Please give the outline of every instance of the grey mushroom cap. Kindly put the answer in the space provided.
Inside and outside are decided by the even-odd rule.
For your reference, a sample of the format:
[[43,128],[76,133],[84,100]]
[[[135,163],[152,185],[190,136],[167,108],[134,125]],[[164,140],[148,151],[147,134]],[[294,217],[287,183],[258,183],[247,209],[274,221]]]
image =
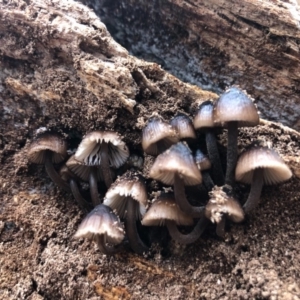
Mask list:
[[123,219],[126,215],[126,209],[128,198],[128,196],[139,203],[139,210],[136,215],[136,219],[139,219],[145,214],[148,203],[148,196],[145,184],[143,178],[139,173],[135,172],[128,171],[123,175],[116,180],[108,190],[104,198],[103,203],[108,206],[117,211],[118,215]]
[[195,153],[194,158],[199,170],[203,171],[207,170],[211,168],[211,163],[209,159],[202,151],[198,149]]
[[195,129],[200,129],[211,128],[215,126],[213,118],[213,102],[209,100],[204,102],[199,106],[199,107],[194,118],[194,121],[193,121]]
[[156,199],[151,206],[144,216],[142,220],[142,225],[147,226],[163,226],[166,220],[174,221],[178,225],[193,225],[193,218],[187,214],[181,211],[179,207],[175,202],[174,195],[168,195],[161,196]]
[[176,130],[172,126],[165,122],[159,117],[154,117],[150,120],[146,126],[143,130],[142,135],[142,146],[144,151],[148,154],[152,155],[156,155],[179,141],[179,139]]
[[110,166],[117,168],[124,164],[129,156],[129,150],[125,143],[121,138],[120,134],[110,131],[94,131],[89,133],[84,137],[77,150],[75,154],[75,159],[87,165],[92,166],[99,166],[101,163],[101,148],[103,147],[103,143],[106,143],[108,146],[108,150],[109,162]]
[[191,151],[185,143],[180,142],[174,145],[169,149],[164,152],[157,157],[149,173],[149,176],[154,179],[158,180],[168,185],[174,185],[174,180],[175,174],[178,174],[182,179],[185,185],[196,185],[202,183],[202,177],[200,172],[196,164],[192,155]]
[[252,99],[246,92],[235,86],[233,86],[225,91],[214,103],[213,116],[215,126],[221,126],[226,127],[229,122],[237,122],[238,127],[255,126],[259,124],[259,117],[257,109]]
[[93,209],[84,219],[79,226],[77,231],[74,236],[76,239],[81,237],[93,240],[96,240],[96,236],[106,235],[108,243],[117,244],[121,243],[124,238],[125,234],[123,227],[119,219],[112,210],[108,207],[102,204],[100,204]]
[[177,115],[171,120],[170,125],[177,131],[179,139],[188,139],[188,138],[192,139],[196,139],[196,135],[194,127],[192,122],[188,116],[182,113]]
[[67,144],[64,138],[60,135],[56,133],[44,132],[37,137],[30,145],[27,154],[30,161],[37,164],[44,164],[46,159],[46,153],[51,150],[52,153],[52,163],[56,164],[62,162],[67,156]]
[[220,223],[224,215],[232,221],[236,223],[242,222],[244,220],[245,216],[244,212],[239,202],[225,190],[231,190],[231,187],[227,186],[223,186],[221,187],[215,186],[209,194],[210,195],[210,199],[205,209],[205,216],[209,219],[214,223]]
[[287,180],[292,177],[292,173],[290,169],[275,150],[265,147],[258,146],[254,146],[243,153],[238,160],[235,175],[236,180],[244,183],[251,184],[253,179],[254,170],[260,168],[258,169],[263,169],[263,181],[265,185],[270,185],[282,182]]

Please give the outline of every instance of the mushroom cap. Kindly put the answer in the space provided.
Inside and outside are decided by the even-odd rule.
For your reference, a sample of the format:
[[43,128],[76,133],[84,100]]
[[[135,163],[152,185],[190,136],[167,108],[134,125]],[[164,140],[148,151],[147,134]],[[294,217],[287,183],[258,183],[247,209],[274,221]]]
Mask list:
[[207,170],[211,168],[211,163],[208,157],[205,155],[203,153],[200,149],[197,149],[195,154],[194,157],[194,158],[199,170],[203,171]]
[[228,122],[234,121],[238,123],[238,127],[246,127],[255,126],[259,124],[259,117],[257,109],[250,96],[247,95],[244,91],[237,87],[233,86],[225,91],[220,97],[214,104],[213,114],[214,122],[215,126],[221,126],[226,127]]
[[149,176],[154,179],[158,180],[168,185],[174,185],[174,179],[176,173],[183,179],[185,185],[196,185],[202,183],[202,177],[200,172],[195,162],[191,152],[187,145],[181,142],[174,145],[170,148],[158,156],[155,161],[149,173]]
[[177,132],[179,139],[188,139],[186,138],[196,139],[196,135],[194,127],[192,122],[188,116],[184,114],[180,113],[181,114],[178,114],[172,119],[170,123],[171,125]]
[[210,199],[208,203],[205,208],[205,216],[209,219],[214,223],[219,223],[224,215],[232,221],[236,223],[242,222],[245,216],[242,208],[239,202],[232,196],[230,192],[233,189],[229,186],[220,186],[222,187],[215,186],[209,194],[210,195]]
[[47,151],[52,151],[52,162],[55,164],[62,162],[67,156],[67,144],[63,137],[57,133],[45,132],[38,136],[35,140],[33,140],[29,147],[27,155],[29,160],[34,163],[39,164],[44,164],[46,157],[45,155]]
[[254,170],[259,168],[264,169],[263,178],[264,184],[270,185],[285,181],[291,178],[292,174],[290,169],[284,162],[277,152],[272,149],[265,147],[258,146],[254,146],[244,152],[239,158],[237,164],[235,175],[236,180],[244,183],[251,184],[253,178]]
[[184,225],[188,226],[193,224],[193,218],[187,214],[181,211],[179,207],[175,202],[174,196],[169,194],[161,196],[155,200],[149,209],[144,216],[141,222],[143,226],[163,226],[166,220],[174,221],[178,225]]
[[129,155],[129,150],[119,134],[111,131],[94,131],[89,133],[84,137],[79,146],[75,154],[76,160],[83,162],[87,165],[92,166],[99,166],[101,163],[101,149],[104,143],[108,144],[108,150],[109,162],[110,166],[117,168],[124,164],[127,159]]
[[[75,155],[72,155],[66,163],[67,168],[77,176],[83,180],[84,181],[88,182],[89,180],[91,170],[91,166],[87,166],[84,162],[78,161],[75,157]],[[103,177],[102,170],[99,168],[97,168],[97,181],[103,181]]]
[[213,102],[209,100],[207,100],[200,105],[197,111],[193,121],[195,129],[200,129],[211,128],[215,126],[214,124],[213,115]]
[[112,210],[112,209],[102,204],[100,204],[93,209],[83,220],[80,225],[74,237],[78,238],[82,237],[94,240],[96,236],[105,235],[107,236],[107,241],[113,244],[117,244],[121,243],[124,238],[125,234],[123,227],[119,219]]
[[176,130],[172,126],[165,122],[160,118],[156,117],[152,117],[148,122],[142,133],[142,146],[144,151],[148,154],[152,155],[156,155],[170,147],[172,145],[178,142],[179,140]]
[[116,180],[108,190],[104,198],[103,203],[108,206],[117,211],[118,215],[123,219],[126,215],[126,211],[127,201],[131,198],[139,203],[139,210],[136,215],[136,219],[139,219],[145,214],[148,202],[148,197],[146,187],[143,178],[139,173],[135,172],[128,171],[123,175]]

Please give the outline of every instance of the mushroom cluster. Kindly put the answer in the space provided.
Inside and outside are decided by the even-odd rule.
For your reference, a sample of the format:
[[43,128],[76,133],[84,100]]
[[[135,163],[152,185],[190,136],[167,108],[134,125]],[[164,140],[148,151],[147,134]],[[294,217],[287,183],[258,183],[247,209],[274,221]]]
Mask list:
[[[221,237],[225,236],[225,221],[242,222],[247,214],[255,210],[258,205],[261,191],[264,184],[274,184],[288,180],[293,174],[274,150],[264,146],[258,141],[252,144],[238,157],[237,144],[239,127],[258,126],[259,116],[253,100],[239,87],[233,86],[227,90],[215,101],[206,101],[201,104],[192,122],[188,115],[181,113],[172,118],[169,123],[157,115],[150,119],[142,132],[141,142],[144,154],[156,157],[149,171],[145,175],[140,171],[143,159],[137,156],[130,156],[129,149],[119,134],[111,131],[93,131],[85,135],[74,154],[68,158],[67,144],[63,137],[57,133],[45,132],[39,135],[29,146],[28,157],[31,162],[45,165],[46,171],[55,184],[67,192],[71,192],[78,204],[87,214],[76,232],[75,237],[83,237],[95,242],[103,254],[112,254],[120,251],[127,242],[134,252],[141,254],[148,253],[151,246],[151,227],[165,226],[171,238],[179,243],[188,244],[196,242],[210,223],[216,223],[216,234]],[[228,133],[226,170],[221,161],[216,133],[221,128],[226,128]],[[235,192],[236,182],[251,184],[251,189],[247,200],[243,205]],[[88,182],[90,196],[84,195],[81,182]],[[99,185],[105,190],[105,196],[100,198]],[[150,201],[149,186],[155,198]],[[60,171],[53,166],[60,163]],[[204,140],[206,147],[201,148]]]

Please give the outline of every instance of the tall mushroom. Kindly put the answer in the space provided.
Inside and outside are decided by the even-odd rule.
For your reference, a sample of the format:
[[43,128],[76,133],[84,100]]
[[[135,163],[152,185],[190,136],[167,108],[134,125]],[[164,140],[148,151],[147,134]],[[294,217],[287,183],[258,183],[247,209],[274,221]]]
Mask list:
[[137,227],[137,223],[145,213],[148,202],[148,197],[145,184],[142,176],[136,172],[129,171],[117,179],[107,192],[104,198],[104,204],[114,209],[121,218],[121,219],[125,219],[125,228],[131,248],[138,254],[142,254],[149,251],[149,248],[140,237]]
[[149,175],[152,178],[160,181],[168,185],[173,185],[176,202],[183,211],[194,217],[202,217],[203,207],[192,206],[188,201],[185,194],[185,185],[196,185],[202,183],[202,176],[195,162],[191,152],[187,145],[181,142],[176,144],[158,156],[150,170]]
[[55,183],[60,187],[67,191],[70,191],[70,188],[67,183],[63,181],[55,169],[53,164],[57,164],[63,161],[67,156],[67,144],[64,138],[60,135],[56,133],[48,132],[44,132],[37,137],[30,145],[27,154],[30,161],[37,164],[44,164],[47,173],[54,183]]
[[257,109],[252,100],[244,91],[237,87],[233,86],[224,92],[214,104],[213,115],[215,125],[219,126],[228,127],[227,161],[227,166],[226,170],[225,183],[232,186],[234,182],[234,176],[237,160],[237,149],[238,127],[251,127],[259,124],[259,117]]
[[200,130],[205,133],[206,144],[208,155],[212,164],[213,178],[215,183],[220,186],[224,184],[224,175],[221,162],[214,128],[215,126],[213,119],[213,102],[209,100],[204,102],[200,105],[194,118],[194,127],[198,130]]
[[107,243],[111,244],[116,245],[120,244],[124,238],[124,230],[121,223],[119,219],[112,210],[112,209],[102,204],[100,204],[93,209],[84,219],[81,223],[74,237],[77,238],[83,237],[96,242],[101,252],[105,254],[113,254],[120,250],[118,247],[112,246],[107,245]]
[[192,217],[185,213],[180,210],[179,206],[175,203],[174,196],[170,194],[165,194],[159,196],[153,203],[142,219],[142,224],[145,226],[161,226],[165,224],[167,226],[169,233],[173,239],[181,243],[185,244],[189,244],[195,242],[201,235],[205,229],[208,222],[203,213],[202,218],[198,221],[196,225],[190,233],[184,234],[179,231],[177,226],[182,225],[186,226],[189,225],[193,225],[193,221]]
[[243,207],[246,213],[253,211],[258,205],[263,185],[265,184],[270,185],[285,181],[291,178],[292,172],[279,155],[272,149],[255,144],[244,152],[240,157],[237,164],[235,175],[236,180],[244,183],[251,184],[251,189],[247,200]]

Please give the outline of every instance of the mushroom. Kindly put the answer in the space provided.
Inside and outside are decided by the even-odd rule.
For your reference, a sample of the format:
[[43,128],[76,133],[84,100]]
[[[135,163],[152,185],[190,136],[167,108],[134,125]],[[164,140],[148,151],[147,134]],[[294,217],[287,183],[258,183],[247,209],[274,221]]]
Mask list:
[[116,245],[120,244],[124,238],[125,233],[121,223],[119,219],[115,213],[107,206],[100,204],[93,209],[84,219],[81,223],[74,237],[79,238],[83,237],[96,242],[101,252],[105,254],[113,254],[120,250],[118,247],[112,246],[107,245],[107,243],[111,244]]
[[262,147],[259,143],[253,145],[241,155],[237,163],[235,174],[236,180],[247,184],[251,184],[251,189],[248,198],[243,207],[247,214],[256,208],[259,202],[263,184],[270,185],[286,181],[291,178],[292,172],[279,155],[272,149],[266,147]]
[[257,109],[253,102],[253,100],[243,91],[239,88],[234,86],[224,92],[220,97],[214,104],[213,115],[215,125],[226,127],[228,128],[227,164],[225,182],[226,184],[233,185],[234,181],[234,174],[236,166],[237,160],[237,147],[238,127],[248,127],[255,126],[259,124],[259,117]]
[[[94,131],[89,133],[84,137],[77,150],[74,157],[76,160],[92,168],[89,180],[91,187],[97,186],[96,181],[97,183],[96,175],[98,167],[102,168],[101,169],[103,178],[108,189],[112,183],[112,174],[109,166],[117,168],[124,164],[127,159],[129,155],[129,151],[127,146],[122,140],[120,135],[114,132],[110,131]],[[99,194],[95,188],[93,194]]]
[[194,127],[192,122],[188,116],[182,113],[178,113],[170,122],[171,126],[175,129],[177,133],[180,140],[184,140],[186,141],[196,139],[196,135]]
[[44,164],[47,173],[53,182],[57,184],[60,187],[67,191],[70,191],[70,188],[67,183],[63,181],[55,169],[53,164],[57,164],[63,161],[67,156],[67,143],[60,134],[48,132],[44,132],[38,136],[35,140],[33,140],[29,147],[27,155],[29,160],[33,163],[40,164]]
[[202,180],[201,174],[195,162],[191,152],[187,145],[182,142],[176,144],[158,156],[150,170],[149,175],[152,178],[160,181],[168,185],[173,185],[174,187],[175,201],[184,212],[190,214],[194,217],[201,217],[204,207],[196,207],[191,205],[188,201],[185,194],[185,185],[196,185],[201,184]]
[[165,122],[159,117],[155,117],[151,118],[146,126],[143,130],[142,135],[142,146],[145,153],[152,155],[156,155],[164,151],[174,144],[179,141],[176,130],[172,126]]
[[136,223],[145,214],[148,201],[148,197],[145,184],[142,176],[136,172],[129,171],[117,179],[107,192],[104,198],[104,204],[114,209],[121,218],[125,220],[125,227],[130,246],[136,253],[141,254],[149,251],[149,247],[140,238]]
[[153,203],[142,219],[142,224],[145,226],[162,226],[166,223],[169,233],[173,239],[183,244],[189,244],[195,242],[201,235],[205,229],[208,222],[203,213],[202,217],[197,223],[197,224],[189,234],[183,234],[178,230],[177,225],[193,225],[193,221],[192,217],[185,213],[181,211],[179,207],[175,202],[174,196],[171,194],[165,194],[159,196]]
[[197,149],[195,153],[194,158],[199,170],[201,171],[202,176],[203,184],[208,191],[210,191],[214,186],[215,185],[208,171],[211,167],[211,163],[207,156],[206,157],[200,149]]
[[224,175],[221,162],[218,148],[217,141],[214,130],[215,126],[213,120],[213,102],[209,100],[204,102],[200,105],[194,118],[194,127],[199,130],[205,132],[206,145],[209,158],[212,164],[212,170],[214,181],[216,184],[220,186],[224,184]]
[[233,197],[232,189],[230,185],[226,185],[221,187],[215,186],[209,194],[210,195],[210,199],[208,203],[205,208],[205,216],[210,219],[212,223],[216,223],[217,225],[216,231],[218,236],[223,238],[225,234],[225,223],[226,219],[230,219],[232,221],[236,223],[242,222],[244,219],[244,213],[242,208],[238,201]]

